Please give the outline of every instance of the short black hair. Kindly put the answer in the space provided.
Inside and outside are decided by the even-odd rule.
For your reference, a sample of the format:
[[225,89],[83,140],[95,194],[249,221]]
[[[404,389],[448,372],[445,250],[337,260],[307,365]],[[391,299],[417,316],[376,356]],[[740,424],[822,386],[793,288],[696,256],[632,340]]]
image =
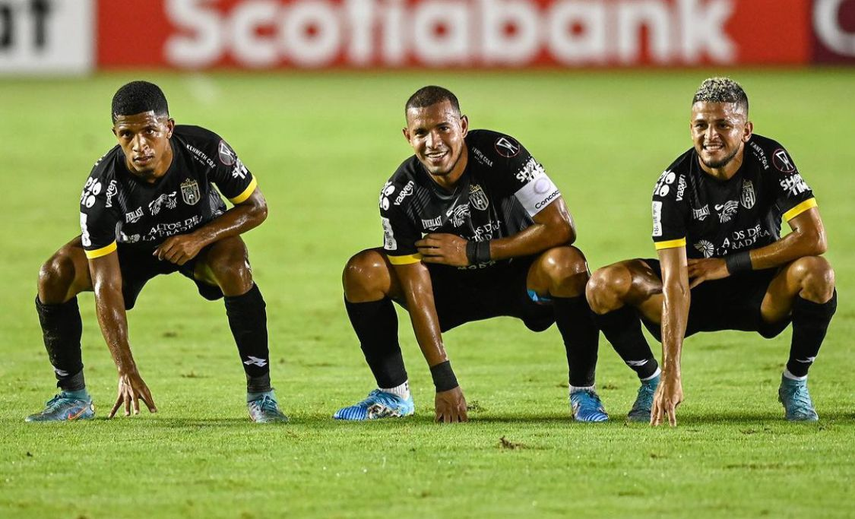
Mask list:
[[696,92],[693,98],[692,104],[699,102],[728,103],[734,103],[743,108],[747,116],[749,104],[747,95],[739,83],[727,77],[713,77],[704,80]]
[[445,101],[449,101],[455,111],[460,115],[460,109],[458,99],[452,92],[445,88],[438,86],[430,85],[421,88],[411,95],[405,106],[405,112],[411,108],[424,108]]
[[131,115],[152,111],[159,116],[169,116],[168,104],[165,95],[157,85],[144,81],[133,81],[122,86],[115,94],[112,100],[111,117],[114,124],[118,116]]

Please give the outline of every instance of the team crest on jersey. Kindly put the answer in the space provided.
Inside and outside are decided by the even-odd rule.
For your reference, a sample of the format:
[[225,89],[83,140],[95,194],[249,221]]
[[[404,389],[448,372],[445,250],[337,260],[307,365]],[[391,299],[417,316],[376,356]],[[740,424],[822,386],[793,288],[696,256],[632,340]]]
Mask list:
[[777,169],[785,173],[791,173],[795,171],[795,166],[792,162],[787,153],[784,149],[777,149],[773,154],[773,163]]
[[756,196],[753,184],[753,182],[749,180],[744,180],[742,188],[741,203],[744,208],[749,209],[753,208],[756,202]]
[[198,203],[200,199],[200,191],[197,181],[187,178],[180,186],[183,201],[188,205],[194,205]]
[[231,148],[225,141],[221,140],[218,147],[218,153],[220,161],[226,166],[230,166],[234,164],[237,158],[236,154]]
[[510,137],[500,137],[495,144],[495,149],[498,154],[506,158],[511,158],[516,156],[520,152],[521,148],[520,144]]
[[728,222],[733,219],[737,211],[739,204],[736,200],[729,200],[723,204],[719,204],[715,205],[715,209],[719,214],[720,223],[724,223]]
[[477,185],[470,185],[469,195],[469,199],[472,206],[481,211],[485,211],[489,205],[489,201],[486,194],[481,187],[482,186],[475,184]]

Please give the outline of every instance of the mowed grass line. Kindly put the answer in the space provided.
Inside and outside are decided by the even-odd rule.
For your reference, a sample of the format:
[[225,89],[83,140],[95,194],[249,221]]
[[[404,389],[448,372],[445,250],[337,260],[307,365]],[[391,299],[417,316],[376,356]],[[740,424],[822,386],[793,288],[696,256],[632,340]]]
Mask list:
[[[791,333],[767,342],[752,334],[722,333],[691,337],[684,352],[686,402],[680,409],[678,429],[623,424],[638,383],[602,339],[597,383],[613,422],[586,427],[569,421],[564,353],[556,329],[535,335],[510,318],[470,324],[446,334],[448,350],[472,408],[472,423],[451,427],[433,425],[431,381],[404,315],[399,327],[418,411],[411,420],[344,425],[328,418],[338,407],[362,399],[373,384],[345,315],[340,292],[340,270],[351,253],[381,243],[376,192],[409,151],[401,134],[404,99],[419,86],[434,82],[455,89],[473,126],[507,131],[521,140],[545,166],[564,193],[579,228],[579,243],[593,268],[628,257],[651,256],[649,202],[654,181],[671,160],[688,147],[688,104],[695,87],[709,72],[486,74],[103,75],[84,80],[2,80],[3,190],[11,194],[1,208],[4,286],[0,327],[0,517],[520,517],[616,517],[851,517],[855,414],[850,370],[855,307],[846,297],[855,278],[852,185],[845,181],[855,159],[852,138],[851,71],[832,70],[811,72],[735,71],[748,91],[757,132],[784,142],[819,199],[840,289],[840,309],[810,379],[821,420],[818,424],[786,424],[775,395]],[[161,410],[156,415],[104,420],[115,393],[115,370],[96,324],[91,295],[81,295],[87,380],[100,418],[90,423],[35,426],[21,421],[52,395],[52,376],[32,304],[38,265],[78,231],[77,201],[91,163],[114,143],[109,132],[109,100],[118,85],[144,76],[164,86],[177,122],[203,125],[223,134],[257,176],[272,209],[267,223],[246,236],[256,277],[268,303],[274,384],[292,423],[278,428],[248,424],[243,398],[243,377],[221,303],[203,302],[190,282],[177,276],[152,280],[129,317],[133,352]]]

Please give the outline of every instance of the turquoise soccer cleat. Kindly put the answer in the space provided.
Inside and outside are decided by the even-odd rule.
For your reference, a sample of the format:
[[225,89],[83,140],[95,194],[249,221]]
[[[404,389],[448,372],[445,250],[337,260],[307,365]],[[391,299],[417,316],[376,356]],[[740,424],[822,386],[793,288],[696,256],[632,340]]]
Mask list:
[[573,416],[576,421],[583,422],[603,422],[608,420],[608,416],[604,409],[600,399],[596,392],[590,389],[584,389],[570,392],[570,399]]
[[637,393],[636,399],[632,407],[627,416],[627,421],[632,422],[650,422],[651,414],[655,392],[661,380],[661,375],[658,375],[648,380],[642,381]]
[[247,402],[247,406],[251,420],[256,423],[264,423],[287,422],[288,418],[280,409],[273,390],[259,394]]
[[352,406],[343,408],[337,411],[333,416],[333,419],[359,421],[386,418],[400,418],[414,414],[414,402],[411,394],[408,399],[376,389],[371,391],[366,399]]
[[816,412],[807,388],[807,380],[793,380],[783,376],[778,392],[779,400],[784,405],[786,419],[792,421],[817,421],[819,418]]
[[25,422],[42,422],[65,421],[85,420],[94,418],[95,412],[91,398],[83,399],[75,397],[64,391],[62,391],[47,402],[44,410],[39,413],[27,416]]

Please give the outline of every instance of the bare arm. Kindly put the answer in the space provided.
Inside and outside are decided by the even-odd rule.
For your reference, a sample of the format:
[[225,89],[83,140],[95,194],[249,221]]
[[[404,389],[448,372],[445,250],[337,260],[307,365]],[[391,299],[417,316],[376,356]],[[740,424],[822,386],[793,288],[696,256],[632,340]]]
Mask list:
[[119,377],[118,397],[109,415],[111,419],[121,405],[125,405],[125,416],[129,415],[132,408],[135,415],[139,413],[139,399],[143,400],[151,412],[156,412],[156,408],[148,387],[139,375],[129,344],[126,314],[122,290],[122,277],[117,253],[113,252],[104,256],[89,260],[89,268],[94,290],[97,316],[102,333],[116,365]]
[[681,402],[683,398],[681,378],[681,352],[686,328],[691,297],[689,288],[686,251],[684,247],[664,249],[658,251],[662,271],[663,301],[661,332],[663,353],[661,369],[662,380],[657,390],[651,415],[651,425],[657,425],[662,422],[663,414],[667,416],[671,425],[676,427],[676,408]]
[[[429,366],[433,367],[446,362],[448,358],[442,340],[440,326],[435,306],[430,275],[426,266],[420,263],[393,266],[399,279],[418,344]],[[461,388],[457,387],[445,391],[437,392],[435,404],[436,420],[447,422],[468,421],[466,404]]]
[[173,236],[165,240],[153,253],[159,259],[182,265],[194,257],[206,246],[219,240],[244,233],[258,226],[266,219],[268,212],[266,201],[259,188],[256,188],[249,198],[227,210],[224,214],[190,233]]
[[[509,237],[489,241],[490,259],[497,260],[536,254],[557,246],[573,244],[576,234],[572,218],[562,198],[558,198],[533,217],[534,224],[522,231]],[[466,266],[471,264],[465,252],[468,240],[454,234],[432,233],[415,243],[425,262],[443,264],[454,266]]]

